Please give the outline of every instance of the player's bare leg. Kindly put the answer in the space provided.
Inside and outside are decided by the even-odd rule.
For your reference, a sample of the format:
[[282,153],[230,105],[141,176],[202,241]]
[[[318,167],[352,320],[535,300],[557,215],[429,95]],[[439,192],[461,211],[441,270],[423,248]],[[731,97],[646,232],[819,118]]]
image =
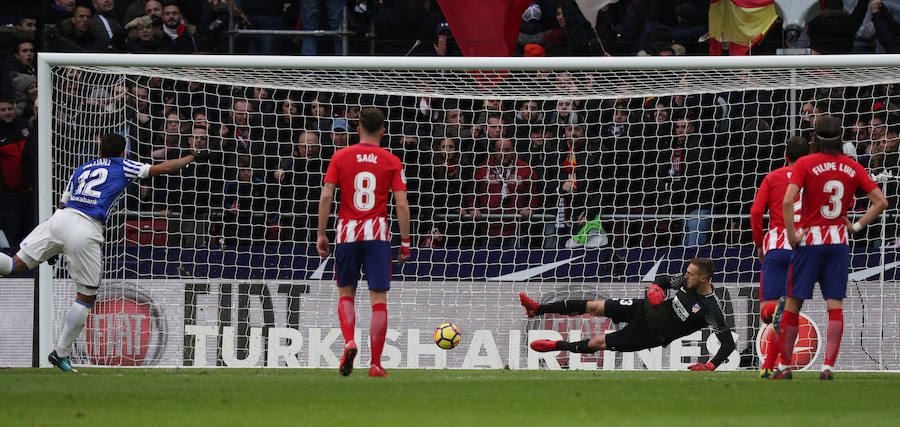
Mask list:
[[352,372],[354,359],[358,352],[358,348],[354,340],[355,326],[355,316],[354,299],[356,292],[356,286],[338,287],[340,296],[338,308],[338,314],[342,332],[345,340],[345,345],[339,367],[340,374],[347,377]]
[[66,315],[64,327],[57,344],[55,348],[47,358],[53,365],[66,372],[78,372],[72,367],[68,357],[71,348],[74,342],[84,327],[86,319],[96,299],[96,295],[87,295],[78,292],[75,300]]
[[520,304],[526,309],[526,316],[532,317],[548,313],[555,313],[569,315],[575,315],[587,313],[593,314],[597,316],[604,316],[604,301],[600,300],[596,301],[582,300],[566,300],[553,302],[545,304],[540,304],[532,300],[524,293],[519,293]]
[[785,379],[792,379],[792,374],[789,365],[783,362],[792,360],[794,346],[799,330],[799,312],[803,304],[803,300],[798,298],[788,297],[786,300],[784,313],[781,321],[782,345],[782,362],[774,372],[771,378],[776,380]]
[[843,332],[843,324],[842,299],[826,299],[829,320],[828,321],[826,341],[826,352],[825,359],[820,377],[821,380],[834,380],[833,374],[834,366],[839,350]]
[[370,365],[369,376],[376,377],[388,377],[381,365],[381,356],[384,345],[387,327],[388,316],[386,306],[387,290],[370,290],[370,299],[372,307],[372,318],[370,326],[370,345],[372,352]]
[[534,350],[539,352],[560,351],[569,351],[575,353],[592,353],[606,349],[605,333],[595,336],[588,340],[584,340],[576,342],[559,341],[551,340],[536,340],[530,343],[530,347]]

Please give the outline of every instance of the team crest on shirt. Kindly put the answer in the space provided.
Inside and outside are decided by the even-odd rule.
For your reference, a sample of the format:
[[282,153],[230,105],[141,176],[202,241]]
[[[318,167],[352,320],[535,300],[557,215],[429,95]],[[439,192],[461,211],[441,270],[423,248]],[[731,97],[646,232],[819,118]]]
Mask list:
[[698,313],[701,309],[700,305],[697,303],[696,303],[692,306],[691,310],[694,314]]

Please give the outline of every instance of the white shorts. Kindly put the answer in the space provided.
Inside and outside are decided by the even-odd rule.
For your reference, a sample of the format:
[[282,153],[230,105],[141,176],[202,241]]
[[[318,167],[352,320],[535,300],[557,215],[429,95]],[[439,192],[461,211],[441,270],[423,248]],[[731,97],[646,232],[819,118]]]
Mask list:
[[102,276],[102,245],[104,241],[102,225],[97,221],[89,218],[69,208],[55,211],[50,218],[37,226],[22,242],[17,256],[31,269],[50,258],[61,253],[65,256],[70,276],[75,283],[78,292],[88,296],[97,294]]

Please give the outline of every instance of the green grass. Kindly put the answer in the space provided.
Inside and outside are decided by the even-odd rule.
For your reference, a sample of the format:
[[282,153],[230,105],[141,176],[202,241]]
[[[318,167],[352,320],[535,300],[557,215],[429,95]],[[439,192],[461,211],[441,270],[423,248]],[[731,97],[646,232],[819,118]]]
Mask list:
[[351,377],[340,377],[335,370],[251,369],[84,369],[73,375],[49,369],[0,369],[0,425],[211,425],[222,426],[245,425],[516,425],[742,425],[746,426],[857,425],[900,425],[900,374],[837,372],[835,382],[818,381],[816,373],[796,373],[793,382],[764,381],[751,372],[650,372],[389,370],[390,378],[368,378],[366,370],[357,369]]

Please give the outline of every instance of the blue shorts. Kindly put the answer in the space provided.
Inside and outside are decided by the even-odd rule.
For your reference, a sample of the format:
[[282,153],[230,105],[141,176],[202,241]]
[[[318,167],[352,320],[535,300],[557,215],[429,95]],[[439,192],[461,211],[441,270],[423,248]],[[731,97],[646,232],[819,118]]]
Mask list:
[[845,244],[828,244],[823,245],[801,246],[793,249],[791,287],[787,296],[802,299],[811,299],[815,282],[819,282],[824,299],[845,299],[849,272],[850,250],[849,246]]
[[361,276],[361,270],[365,272],[369,290],[390,290],[391,262],[392,258],[389,241],[370,240],[357,242],[343,243],[336,245],[335,254],[336,259],[335,270],[338,287],[352,286],[356,287]]
[[763,259],[762,270],[760,277],[760,297],[762,301],[774,300],[787,295],[791,277],[791,265],[792,251],[788,249],[772,249],[766,253]]

